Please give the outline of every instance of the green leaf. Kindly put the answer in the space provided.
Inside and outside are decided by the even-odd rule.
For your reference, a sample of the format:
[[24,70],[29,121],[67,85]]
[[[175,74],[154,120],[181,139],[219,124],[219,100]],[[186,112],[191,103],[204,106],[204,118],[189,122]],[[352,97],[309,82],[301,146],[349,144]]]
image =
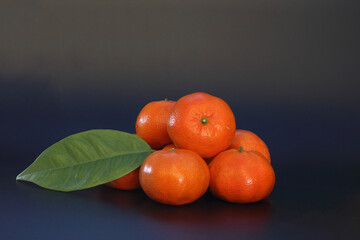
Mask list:
[[92,187],[112,181],[123,176],[139,167],[147,156],[153,151],[147,143],[135,135],[115,130],[91,130],[69,136],[51,146],[39,155],[37,159],[26,169],[18,175],[16,179],[32,182],[44,188],[61,191],[73,191]]

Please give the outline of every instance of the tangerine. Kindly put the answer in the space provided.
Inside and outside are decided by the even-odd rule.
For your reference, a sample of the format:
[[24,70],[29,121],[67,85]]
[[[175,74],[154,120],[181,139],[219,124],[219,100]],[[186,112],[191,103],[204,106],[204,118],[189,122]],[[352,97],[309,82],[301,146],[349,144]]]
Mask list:
[[169,117],[171,111],[175,103],[174,101],[169,101],[166,99],[163,101],[156,101],[148,103],[140,112],[137,118],[136,123],[136,135],[145,141],[154,149],[159,149],[168,144],[172,142],[167,132],[167,124]]
[[172,148],[176,148],[177,147],[173,144],[169,144],[167,145],[162,149],[164,150],[168,150]]
[[266,197],[272,192],[275,182],[275,174],[273,168],[265,157],[261,154],[255,151],[244,151],[241,147],[240,151],[235,149],[226,150],[215,157],[209,165],[210,175],[210,190],[215,197],[231,202],[240,203],[248,203],[260,201]]
[[167,127],[168,133],[175,146],[182,149],[186,149],[194,151],[204,158],[210,158],[229,147],[234,136],[236,128],[235,119],[234,115],[228,104],[223,100],[217,97],[204,93],[199,92],[187,95],[178,100],[171,112]]
[[156,201],[164,204],[175,205],[181,205],[193,202],[202,196],[206,192],[209,185],[210,176],[208,167],[204,160],[196,153],[192,151],[183,149],[173,149],[157,151],[151,154],[146,158],[141,167],[139,176],[141,188],[143,189],[147,196]]
[[107,186],[118,189],[123,190],[134,190],[140,188],[139,177],[139,167],[131,172],[115,180],[105,184],[107,185]]
[[235,149],[239,150],[241,146],[242,146],[244,150],[253,150],[258,152],[264,155],[265,158],[270,162],[271,162],[270,153],[267,146],[263,140],[254,133],[250,131],[244,130],[236,130],[234,137],[230,146],[229,149]]

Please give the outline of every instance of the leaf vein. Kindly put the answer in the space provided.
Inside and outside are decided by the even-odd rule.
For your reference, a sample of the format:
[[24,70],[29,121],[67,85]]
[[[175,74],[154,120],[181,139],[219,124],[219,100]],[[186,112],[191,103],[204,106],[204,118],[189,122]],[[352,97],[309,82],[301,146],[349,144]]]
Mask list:
[[18,179],[22,179],[26,177],[24,176],[35,174],[33,173],[38,173],[42,172],[59,170],[60,169],[64,169],[72,167],[75,167],[79,165],[83,165],[88,164],[99,161],[105,161],[114,159],[120,156],[138,154],[147,153],[151,153],[151,151],[143,151],[141,152],[137,152],[122,154],[110,157],[98,159],[92,160],[93,161],[83,162],[79,163],[61,167],[54,168],[50,168],[36,171],[30,172],[26,172],[26,170],[25,169],[24,174],[21,173],[18,178]]

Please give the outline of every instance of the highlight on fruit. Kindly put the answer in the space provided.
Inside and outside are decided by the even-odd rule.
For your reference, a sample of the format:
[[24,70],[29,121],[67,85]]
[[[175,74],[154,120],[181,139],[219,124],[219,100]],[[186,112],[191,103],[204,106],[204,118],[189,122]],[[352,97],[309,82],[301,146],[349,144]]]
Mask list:
[[80,190],[102,185],[118,191],[142,191],[151,199],[160,203],[170,205],[182,205],[191,203],[202,197],[208,189],[214,197],[226,201],[241,204],[256,202],[260,201],[269,196],[275,186],[275,173],[272,167],[269,149],[263,140],[257,135],[251,131],[237,128],[233,111],[227,103],[222,99],[203,92],[197,92],[182,97],[176,101],[166,99],[148,103],[141,109],[134,124],[136,133],[132,134],[116,130],[102,129],[91,130],[71,135],[50,146],[41,153],[32,164],[17,176],[16,180],[28,181],[47,189],[66,192]]

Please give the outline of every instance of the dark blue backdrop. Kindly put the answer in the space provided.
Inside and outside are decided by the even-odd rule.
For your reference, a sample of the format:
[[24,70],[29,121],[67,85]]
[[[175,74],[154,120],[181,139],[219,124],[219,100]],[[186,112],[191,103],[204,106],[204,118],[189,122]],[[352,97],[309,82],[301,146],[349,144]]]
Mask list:
[[[344,237],[348,239],[359,237],[360,198],[359,125],[360,119],[359,106],[360,54],[359,7],[356,1],[264,1],[163,1],[112,1],[65,1],[53,2],[1,1],[0,14],[0,148],[1,166],[0,229],[5,239],[34,238],[64,239],[76,237],[94,239],[114,237],[175,239],[192,238],[269,238]],[[147,102],[167,98],[176,100],[183,95],[201,90],[222,98],[229,103],[235,114],[238,128],[255,131],[268,144],[277,178],[275,189],[269,199],[262,203],[242,206],[224,203],[207,195],[195,204],[177,208],[159,205],[148,200],[141,192],[129,193],[117,192],[102,187],[73,193],[61,193],[44,190],[30,184],[15,181],[15,176],[30,164],[42,150],[68,135],[89,129],[104,128],[133,132],[137,114]]]

